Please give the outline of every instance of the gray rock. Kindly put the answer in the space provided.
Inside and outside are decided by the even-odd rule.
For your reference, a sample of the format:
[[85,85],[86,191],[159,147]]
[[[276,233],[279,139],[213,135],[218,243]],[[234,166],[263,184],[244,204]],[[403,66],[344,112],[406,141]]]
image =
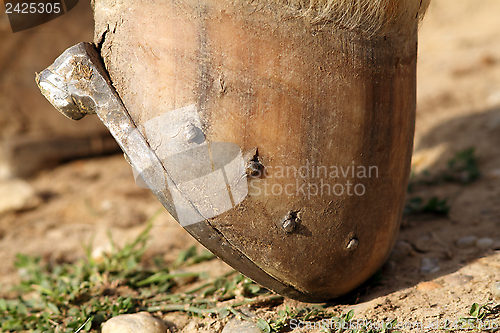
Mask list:
[[493,284],[490,289],[492,293],[494,298],[498,300],[500,300],[500,282],[497,282]]
[[91,253],[91,257],[96,263],[100,263],[104,262],[105,258],[113,253],[113,246],[112,244],[108,242],[95,247],[92,251]]
[[456,239],[455,245],[459,248],[464,248],[462,249],[474,247],[476,245],[477,237],[473,235],[471,235],[469,236],[463,237],[457,240]]
[[9,169],[8,164],[4,162],[4,158],[2,155],[0,150],[0,181],[2,181],[6,180],[12,176]]
[[233,318],[227,323],[221,333],[261,333],[261,331],[256,324],[252,319],[255,318],[255,314],[248,308],[243,308],[240,310],[242,314],[250,319],[244,320],[246,319],[240,319],[236,317]]
[[420,269],[420,273],[425,274],[430,274],[440,271],[439,260],[435,258],[429,258],[423,257],[422,260]]
[[18,211],[36,208],[40,203],[40,199],[30,184],[20,179],[12,179],[0,182],[0,214],[14,211]]
[[394,249],[392,251],[389,259],[396,262],[401,260],[407,257],[413,250],[412,245],[405,241],[400,241],[395,244],[395,245]]
[[500,169],[496,169],[492,171],[488,174],[489,177],[494,179],[499,178],[500,178]]
[[476,247],[479,249],[483,250],[487,250],[492,248],[494,244],[494,240],[490,238],[484,237],[486,238],[481,238],[476,241]]
[[455,286],[464,285],[471,281],[473,278],[473,276],[460,274],[461,273],[457,273],[444,277],[444,282],[445,282],[447,286]]
[[432,251],[433,247],[435,244],[435,242],[431,236],[432,235],[424,235],[418,238],[412,243],[417,251],[423,252],[427,252]]
[[183,328],[182,333],[198,333],[198,323],[193,321],[191,321]]
[[102,333],[166,333],[167,329],[166,325],[163,321],[152,316],[146,312],[142,312],[134,314],[126,314],[117,316],[110,319],[102,325]]

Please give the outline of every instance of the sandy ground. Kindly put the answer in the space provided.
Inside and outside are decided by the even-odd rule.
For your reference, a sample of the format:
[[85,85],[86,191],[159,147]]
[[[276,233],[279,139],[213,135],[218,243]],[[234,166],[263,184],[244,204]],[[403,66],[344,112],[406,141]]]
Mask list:
[[[450,209],[449,217],[421,216],[405,218],[398,239],[398,251],[383,268],[381,283],[360,294],[355,305],[342,303],[335,306],[343,310],[354,308],[357,318],[386,321],[394,317],[400,322],[442,323],[446,320],[453,322],[466,314],[471,304],[495,301],[491,286],[500,280],[500,162],[500,19],[500,0],[435,0],[422,24],[419,44],[417,125],[413,163],[416,175],[426,170],[432,174],[444,169],[448,160],[458,151],[471,147],[475,148],[482,177],[470,185],[446,184],[431,186],[417,186],[414,196],[447,198]],[[94,243],[104,247],[107,242],[106,230],[110,230],[117,243],[132,239],[143,229],[146,220],[162,208],[151,193],[135,185],[130,168],[121,155],[73,161],[39,173],[26,180],[35,190],[36,202],[33,209],[0,214],[0,282],[4,286],[0,292],[18,279],[13,264],[16,252],[40,255],[49,260],[68,261],[83,256],[83,245],[95,236]],[[37,34],[59,39],[58,46],[45,51],[47,62],[33,69],[36,57],[23,54],[22,40],[10,32],[0,16],[0,51],[7,50],[7,45],[20,44],[22,61],[9,60],[20,68],[16,77],[6,69],[6,56],[0,57],[0,84],[10,89],[8,94],[0,91],[0,137],[23,133],[23,116],[28,111],[36,115],[38,106],[48,109],[42,98],[19,98],[28,91],[34,96],[35,87],[14,82],[33,82],[33,72],[44,68],[67,47],[81,40],[92,40],[91,13],[82,7],[82,14],[60,18],[25,35],[35,44]],[[162,254],[168,262],[182,249],[197,243],[163,210],[155,221],[149,253]],[[57,132],[59,127],[74,126],[52,109],[54,122],[43,126],[29,123],[24,130]],[[467,236],[492,238],[494,244],[488,248],[456,246],[456,241]],[[69,26],[78,18],[86,28],[63,38],[57,31],[56,24]],[[9,109],[9,105],[16,105],[20,112]],[[298,305],[293,300],[285,300],[285,304]],[[187,323],[180,319],[179,328]]]

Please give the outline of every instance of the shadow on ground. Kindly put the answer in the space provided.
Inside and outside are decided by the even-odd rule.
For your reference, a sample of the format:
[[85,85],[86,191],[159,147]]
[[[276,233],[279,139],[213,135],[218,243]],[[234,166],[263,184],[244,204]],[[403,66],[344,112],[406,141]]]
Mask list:
[[[354,304],[368,301],[404,289],[414,287],[425,281],[434,280],[446,284],[446,277],[459,271],[465,266],[481,258],[492,256],[500,246],[500,110],[496,108],[450,120],[433,128],[419,140],[415,147],[415,156],[423,160],[431,156],[434,160],[428,167],[412,176],[412,191],[408,193],[408,199],[421,198],[424,203],[434,197],[444,202],[449,209],[447,214],[412,213],[404,216],[395,250],[382,269],[366,283],[348,295],[335,301],[335,304]],[[442,175],[447,170],[449,161],[456,157],[457,152],[473,148],[481,176],[470,184],[463,184],[458,181],[446,181]],[[495,242],[489,249],[479,249],[474,241],[468,246],[457,246],[456,241],[465,237],[490,238]],[[441,146],[439,155],[432,154]]]

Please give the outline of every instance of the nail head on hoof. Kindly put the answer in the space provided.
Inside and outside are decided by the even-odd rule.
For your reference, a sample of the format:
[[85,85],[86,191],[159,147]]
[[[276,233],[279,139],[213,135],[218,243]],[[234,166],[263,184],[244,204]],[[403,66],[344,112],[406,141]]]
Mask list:
[[359,244],[359,242],[356,238],[352,238],[349,242],[346,248],[350,251],[352,252],[356,250]]
[[300,223],[300,219],[298,216],[298,212],[290,211],[289,211],[281,223],[281,226],[286,233],[291,233],[296,230],[297,224],[299,221]]
[[190,125],[187,125],[185,130],[184,133],[184,137],[188,143],[193,143],[193,142],[197,143],[201,143],[203,142],[201,133],[202,133],[201,129],[192,124],[188,124]]
[[263,176],[264,166],[261,162],[260,163],[257,147],[251,153],[247,155],[247,161],[245,165],[245,169],[246,173],[249,177],[255,178],[259,178]]

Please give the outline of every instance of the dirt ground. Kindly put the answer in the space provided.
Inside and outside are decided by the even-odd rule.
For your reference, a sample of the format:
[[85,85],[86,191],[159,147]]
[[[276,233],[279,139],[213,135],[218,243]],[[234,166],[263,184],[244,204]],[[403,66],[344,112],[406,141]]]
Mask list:
[[[458,151],[474,146],[482,177],[469,185],[449,184],[417,187],[413,196],[446,198],[450,206],[449,217],[413,216],[404,218],[395,252],[383,269],[380,283],[363,292],[354,304],[341,303],[335,306],[344,311],[353,308],[357,318],[385,321],[395,317],[400,323],[421,321],[423,325],[447,321],[453,322],[466,315],[472,303],[500,302],[494,297],[492,285],[500,280],[500,18],[500,0],[434,0],[421,26],[419,47],[417,122],[413,163],[416,176],[426,171],[433,175],[446,168],[446,162]],[[172,218],[149,191],[135,185],[131,170],[121,154],[104,157],[76,160],[44,170],[26,179],[35,191],[35,202],[29,210],[5,212],[0,215],[0,294],[19,279],[13,264],[17,252],[40,255],[49,260],[70,261],[84,255],[83,247],[93,236],[95,245],[105,247],[109,241],[106,234],[108,229],[119,244],[132,239],[144,228],[146,220],[161,210],[154,223],[149,254],[162,254],[167,261],[174,260],[179,251],[197,243]],[[26,43],[9,31],[4,18],[0,15],[0,57],[0,130],[1,140],[24,131],[52,133],[79,128],[51,109],[52,122],[45,126],[22,122],[27,113],[36,114],[38,106],[48,109],[42,97],[23,98],[28,92],[34,96],[33,72],[41,70],[66,48],[80,41],[92,39],[91,12],[81,4],[72,12],[24,35],[36,44],[36,33],[58,40],[58,46],[42,52],[46,63],[28,53]],[[9,60],[20,68],[15,75],[8,71],[5,52],[14,42],[19,47],[18,61]],[[457,245],[456,241],[468,236],[493,239],[493,244],[477,243]],[[70,32],[75,20],[88,27],[82,33]],[[62,37],[57,25],[68,25],[69,36]],[[179,316],[178,328],[188,323]],[[97,125],[90,123],[83,125],[93,131]],[[297,302],[286,299],[284,304],[296,306]],[[296,332],[316,332],[320,330],[300,329]],[[220,269],[220,264],[212,261],[213,269]],[[9,105],[18,105],[16,110],[8,109]]]

